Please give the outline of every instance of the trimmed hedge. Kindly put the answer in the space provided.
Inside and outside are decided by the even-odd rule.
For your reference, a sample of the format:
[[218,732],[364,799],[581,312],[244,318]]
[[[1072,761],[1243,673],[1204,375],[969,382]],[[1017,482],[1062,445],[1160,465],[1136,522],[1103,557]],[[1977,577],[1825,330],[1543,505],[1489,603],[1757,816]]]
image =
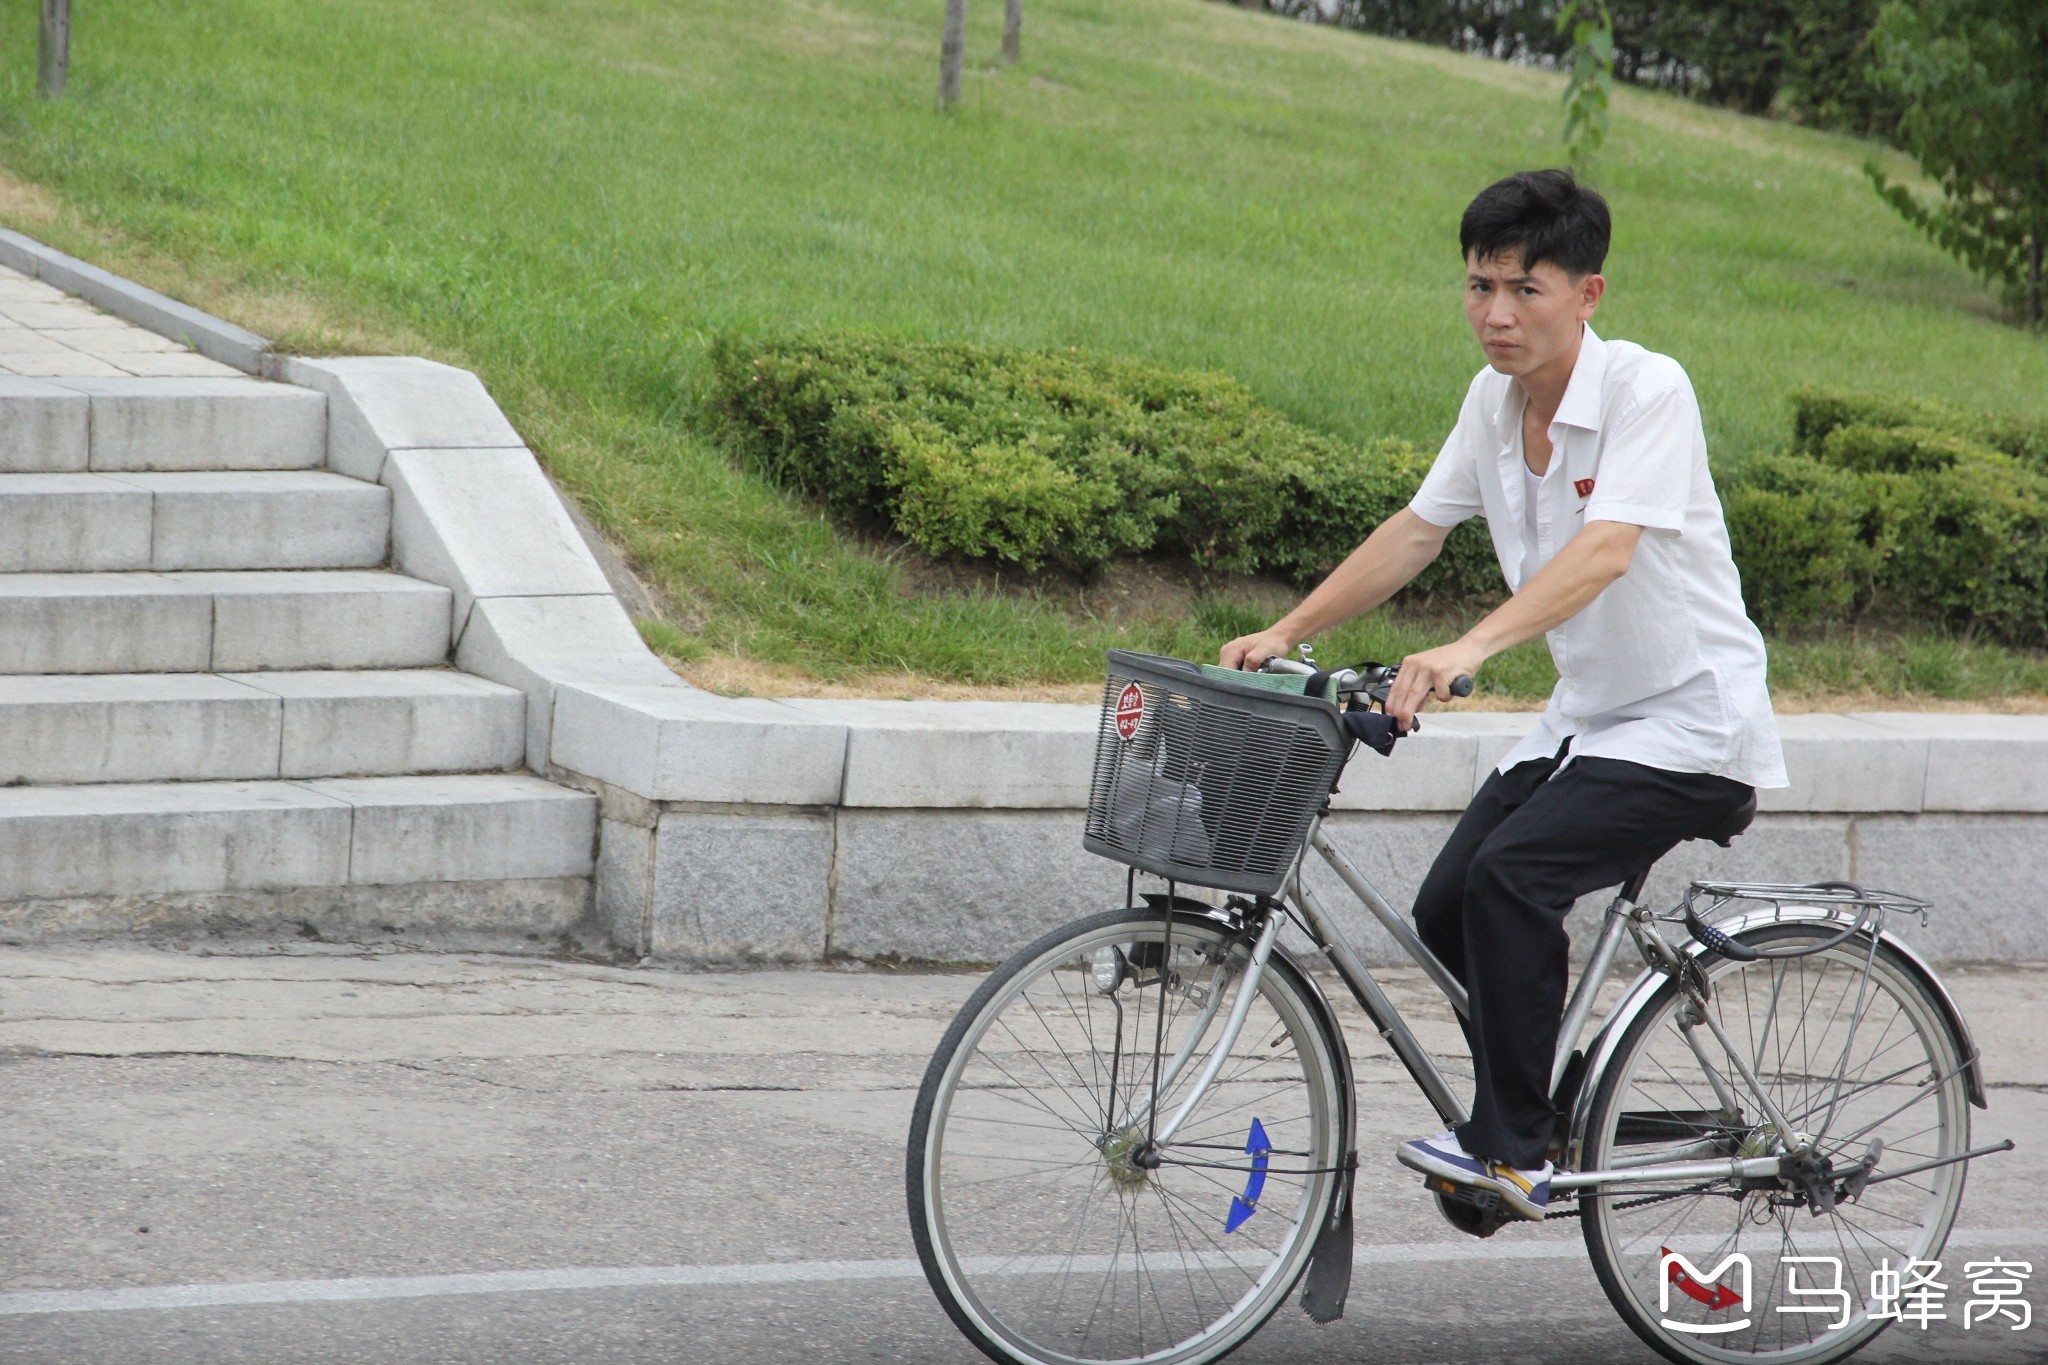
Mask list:
[[1871,599],[1879,565],[1887,557],[1880,524],[1872,523],[1870,492],[1858,475],[1829,467],[1809,457],[1788,454],[1753,457],[1742,465],[1738,477],[1719,479],[1719,492],[1751,617],[1766,626],[1838,620],[1861,612]]
[[[1184,556],[1206,573],[1267,573],[1301,583],[1325,573],[1411,496],[1431,458],[1403,441],[1383,440],[1361,449],[1304,429],[1262,404],[1238,382],[1213,372],[1167,369],[1074,351],[1047,352],[859,337],[825,337],[750,344],[724,338],[712,350],[712,402],[744,456],[777,482],[819,498],[836,513],[879,521],[932,555],[1090,573],[1120,556]],[[1489,591],[1498,580],[1483,536],[1465,533],[1418,587],[1459,597]]]
[[1761,623],[1778,626],[1831,622],[1866,616],[1973,628],[2007,643],[2037,648],[2048,642],[2048,422],[1970,414],[1920,400],[1808,390],[1795,395],[1792,452],[1745,461],[1722,484],[1724,508],[1750,607]]
[[[1227,376],[1084,354],[839,336],[752,343],[723,339],[713,349],[711,402],[743,456],[775,481],[819,499],[835,513],[887,527],[933,556],[1090,573],[1121,557],[1183,557],[1207,574],[1271,574],[1301,584],[1322,576],[1413,495],[1432,456],[1399,439],[1354,446],[1294,425]],[[1779,628],[1867,618],[1968,627],[2020,646],[2048,644],[2048,423],[1971,414],[1921,400],[1810,390],[1794,394],[1792,448],[1716,471],[1746,601],[1759,624]],[[1460,528],[1415,588],[1444,599],[1498,598],[1501,584],[1490,541],[1479,523]]]
[[2048,468],[2048,420],[2005,417],[1991,414],[1974,414],[1929,400],[1804,388],[1792,394],[1794,449],[1803,454],[1821,456],[1826,439],[1839,428],[1854,425],[1889,431],[1912,428],[1963,437],[2043,468]]

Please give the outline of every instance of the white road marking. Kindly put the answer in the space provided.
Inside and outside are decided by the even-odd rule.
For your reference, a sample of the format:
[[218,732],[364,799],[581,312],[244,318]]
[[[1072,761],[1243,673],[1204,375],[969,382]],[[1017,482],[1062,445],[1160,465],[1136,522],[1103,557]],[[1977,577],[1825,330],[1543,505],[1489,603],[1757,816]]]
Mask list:
[[[173,1285],[97,1290],[0,1292],[0,1315],[125,1311],[290,1303],[359,1301],[507,1293],[651,1287],[704,1287],[923,1278],[917,1260],[877,1259],[743,1264],[551,1269],[413,1276]],[[1480,1243],[1359,1244],[1354,1261],[1365,1264],[1575,1259],[1585,1253],[1578,1240]],[[1983,1228],[1955,1230],[1947,1241],[1950,1248],[1980,1248],[1999,1251],[2048,1246],[2048,1228]],[[1066,1266],[1066,1258],[1037,1258],[1021,1263],[989,1260],[969,1268],[1011,1274],[1047,1273]],[[1108,1268],[1108,1257],[1083,1257],[1080,1261]],[[1200,1259],[1228,1264],[1231,1257],[1211,1252]]]

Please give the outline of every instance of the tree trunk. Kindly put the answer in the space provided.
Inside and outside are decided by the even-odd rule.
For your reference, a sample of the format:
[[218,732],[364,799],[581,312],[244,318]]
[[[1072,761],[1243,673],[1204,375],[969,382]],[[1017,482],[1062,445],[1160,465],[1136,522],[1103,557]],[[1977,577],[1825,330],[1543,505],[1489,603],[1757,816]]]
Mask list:
[[1016,64],[1021,58],[1021,30],[1023,18],[1023,0],[1006,0],[1005,16],[1001,55],[1004,65]]
[[946,0],[946,5],[941,55],[941,67],[937,106],[942,111],[952,110],[958,104],[964,47],[965,0]]
[[42,0],[39,53],[39,91],[43,98],[54,99],[63,95],[68,75],[71,0]]

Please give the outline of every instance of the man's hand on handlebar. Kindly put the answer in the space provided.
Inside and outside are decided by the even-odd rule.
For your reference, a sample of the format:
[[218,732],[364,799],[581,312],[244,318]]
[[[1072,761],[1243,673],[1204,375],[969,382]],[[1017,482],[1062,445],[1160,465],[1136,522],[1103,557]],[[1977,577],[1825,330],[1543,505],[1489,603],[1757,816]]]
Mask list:
[[1223,646],[1219,653],[1219,662],[1222,667],[1245,670],[1257,670],[1268,658],[1285,656],[1299,643],[1276,629],[1270,629],[1238,638]]
[[[1461,641],[1409,655],[1401,661],[1398,672],[1383,708],[1403,733],[1412,728],[1416,716],[1431,697],[1446,702],[1454,695],[1452,688],[1456,680],[1475,676],[1487,656],[1475,647]],[[1469,683],[1462,691],[1470,692]]]

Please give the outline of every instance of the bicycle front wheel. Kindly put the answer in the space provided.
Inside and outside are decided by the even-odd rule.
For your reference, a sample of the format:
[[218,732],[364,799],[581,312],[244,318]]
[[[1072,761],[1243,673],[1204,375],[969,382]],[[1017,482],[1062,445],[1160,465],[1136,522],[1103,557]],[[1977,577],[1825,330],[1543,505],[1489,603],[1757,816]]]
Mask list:
[[[1251,958],[1248,938],[1215,918],[1185,914],[1163,916],[1119,909],[1075,922],[1027,947],[993,973],[962,1009],[933,1057],[915,1108],[907,1155],[907,1192],[914,1242],[933,1290],[960,1330],[994,1360],[1025,1363],[1213,1361],[1243,1342],[1283,1302],[1304,1271],[1338,1182],[1344,1124],[1339,1059],[1316,988],[1278,951],[1267,962],[1240,1032],[1215,1059]],[[1213,1083],[1168,1143],[1147,1141],[1181,1106],[1213,1059],[1221,1062]]]
[[[1896,1293],[1910,1261],[1938,1257],[1961,1202],[1965,1164],[1933,1164],[1967,1151],[1969,1119],[1962,1050],[1944,1014],[1902,954],[1860,935],[1811,955],[1738,963],[1710,953],[1699,959],[1712,988],[1707,1007],[1798,1138],[1826,1162],[1826,1180],[1675,1180],[1666,1185],[1622,1185],[1582,1198],[1585,1239],[1600,1281],[1623,1318],[1650,1346],[1683,1365],[1824,1365],[1853,1353],[1887,1325],[1880,1290]],[[1711,1031],[1692,1017],[1677,983],[1668,981],[1634,1021],[1598,1081],[1582,1156],[1584,1170],[1778,1154],[1778,1136]],[[1742,942],[1760,949],[1815,944],[1833,936],[1833,927],[1781,925],[1743,935]],[[1860,1164],[1869,1164],[1867,1185],[1850,1179]],[[1812,1197],[1824,1185],[1833,1203]]]

